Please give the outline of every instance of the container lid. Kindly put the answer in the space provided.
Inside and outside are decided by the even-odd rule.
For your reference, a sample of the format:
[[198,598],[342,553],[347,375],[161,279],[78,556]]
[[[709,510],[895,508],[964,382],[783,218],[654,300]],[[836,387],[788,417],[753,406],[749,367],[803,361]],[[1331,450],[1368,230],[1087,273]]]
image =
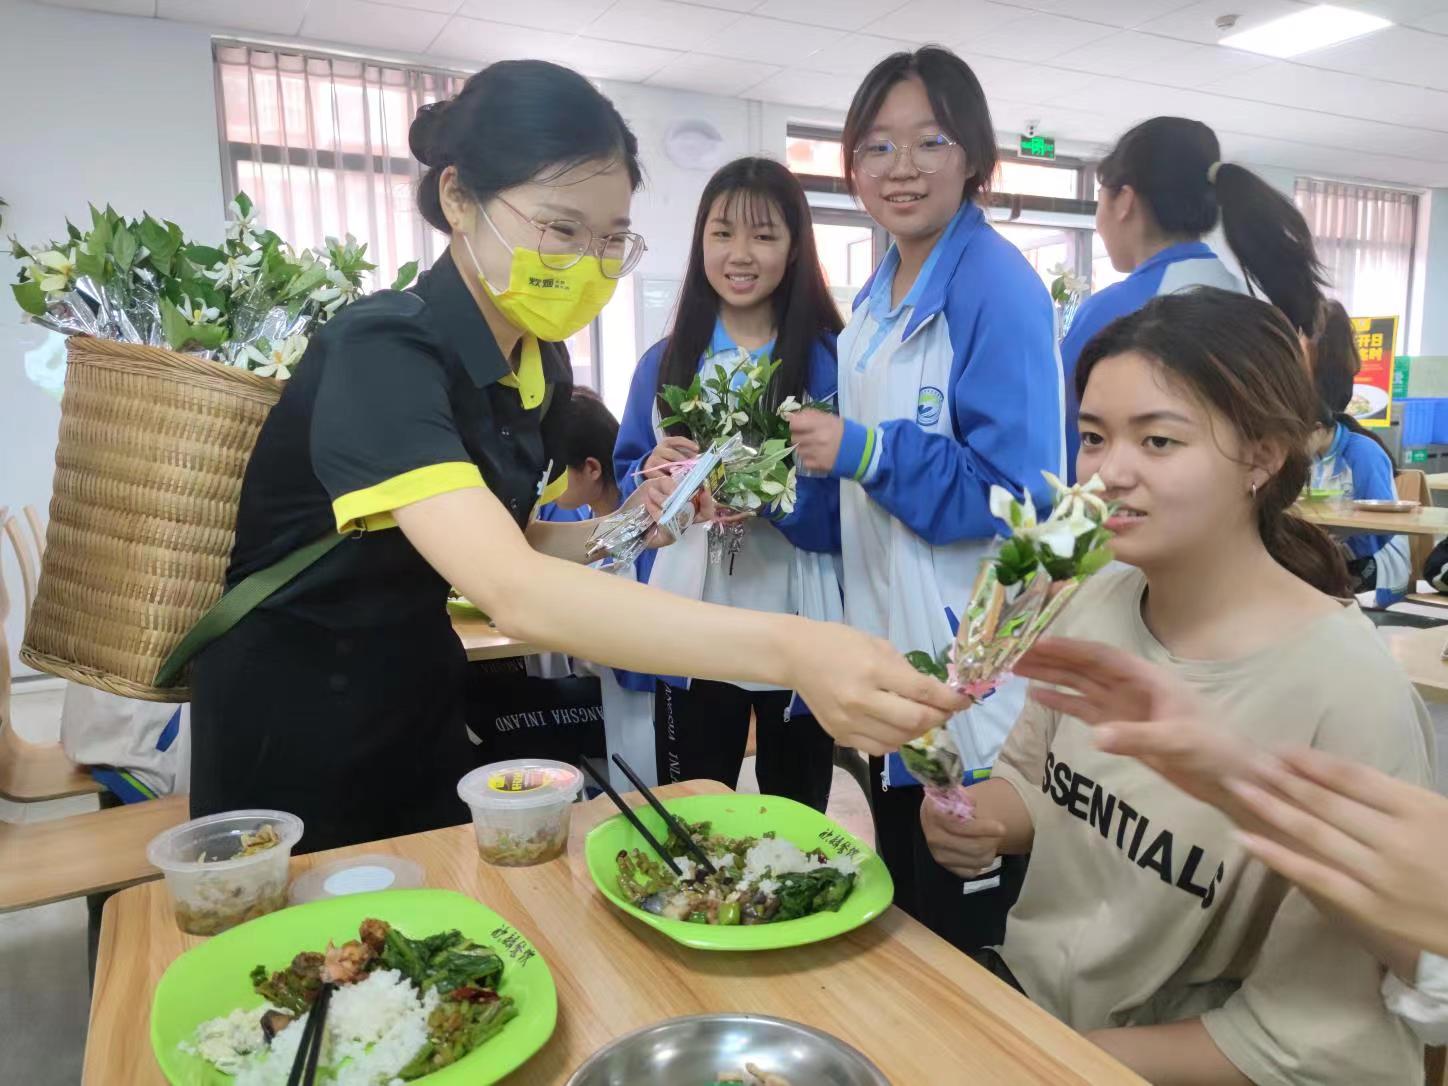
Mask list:
[[341,859],[317,866],[298,877],[290,886],[289,901],[294,904],[381,890],[417,888],[424,884],[424,872],[420,865],[410,860],[387,854],[366,854]]
[[583,775],[576,767],[560,761],[524,758],[499,762],[477,768],[462,778],[457,785],[458,796],[471,807],[513,810],[570,803],[577,797],[583,785]]
[[[272,809],[247,809],[219,813],[194,819],[165,831],[151,840],[147,847],[147,859],[153,865],[166,871],[193,872],[233,869],[264,862],[279,855],[286,856],[301,837],[304,829],[303,820],[292,814]],[[239,837],[240,833],[252,833],[267,825],[274,827],[280,840],[277,845],[246,856],[220,857],[204,861],[198,859],[207,849],[207,842]]]

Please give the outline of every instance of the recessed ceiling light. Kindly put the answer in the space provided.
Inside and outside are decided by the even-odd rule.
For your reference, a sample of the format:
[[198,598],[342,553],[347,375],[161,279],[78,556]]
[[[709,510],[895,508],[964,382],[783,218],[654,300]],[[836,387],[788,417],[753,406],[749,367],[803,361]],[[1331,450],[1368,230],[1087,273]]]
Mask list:
[[1281,58],[1291,57],[1365,35],[1392,25],[1389,20],[1362,12],[1326,5],[1319,5],[1225,36],[1219,40],[1219,45]]

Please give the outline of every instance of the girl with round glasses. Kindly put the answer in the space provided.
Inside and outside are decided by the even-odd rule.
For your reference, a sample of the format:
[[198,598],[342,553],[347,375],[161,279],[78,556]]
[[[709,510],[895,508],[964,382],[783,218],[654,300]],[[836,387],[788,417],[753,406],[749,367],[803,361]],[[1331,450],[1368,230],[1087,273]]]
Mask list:
[[[641,173],[637,140],[613,105],[578,73],[538,60],[495,63],[471,78],[456,98],[422,108],[410,129],[411,150],[425,168],[417,196],[422,217],[449,238],[444,254],[409,292],[382,291],[354,304],[318,333],[263,428],[244,481],[229,585],[347,536],[281,585],[194,660],[192,812],[280,807],[304,818],[308,850],[391,837],[464,820],[454,785],[472,762],[461,706],[464,654],[444,608],[449,584],[488,613],[504,633],[546,648],[632,670],[768,683],[802,690],[824,727],[849,744],[880,752],[944,719],[960,701],[941,684],[922,679],[890,647],[844,627],[687,601],[583,568],[590,523],[541,523],[533,511],[567,489],[569,364],[562,340],[589,325],[645,250],[628,216]],[[656,516],[674,484],[658,479],[632,497]]]
[[[1023,256],[988,224],[981,203],[997,163],[995,134],[984,94],[972,70],[949,50],[930,47],[887,57],[865,78],[850,107],[845,128],[847,185],[894,243],[862,293],[839,343],[839,413],[800,412],[792,426],[802,464],[842,480],[840,496],[845,613],[847,622],[904,650],[938,652],[950,643],[982,558],[1001,528],[988,508],[992,484],[1047,501],[1041,472],[1062,470],[1063,393],[1051,303],[1043,284]],[[920,787],[894,755],[873,763],[872,784],[877,840],[895,881],[896,903],[948,938],[970,947],[998,939],[1019,873],[993,871],[965,884],[932,862],[919,829]],[[1023,688],[1011,683],[952,721],[952,730],[974,780],[986,776],[1023,702]]]

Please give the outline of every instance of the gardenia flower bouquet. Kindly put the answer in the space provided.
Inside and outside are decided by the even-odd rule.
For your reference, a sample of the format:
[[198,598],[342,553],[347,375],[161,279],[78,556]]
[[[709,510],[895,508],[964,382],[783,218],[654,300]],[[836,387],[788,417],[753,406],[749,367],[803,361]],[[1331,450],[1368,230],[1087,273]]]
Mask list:
[[[323,250],[295,250],[256,222],[253,204],[243,192],[232,202],[223,240],[215,247],[188,241],[177,224],[146,214],[128,221],[107,205],[104,211],[92,207],[89,231],[68,223],[64,240],[26,247],[12,239],[12,253],[20,262],[19,280],[12,288],[18,303],[34,322],[65,334],[77,333],[191,353],[265,376],[287,379],[300,359],[314,330],[361,294],[363,276],[376,267],[365,259],[366,247],[349,234],[341,241],[329,237]],[[403,266],[392,289],[403,289],[417,273],[416,262]]]
[[[770,382],[781,362],[774,360],[756,361],[746,350],[735,348],[712,355],[688,387],[664,385],[659,395],[673,413],[659,422],[661,429],[682,424],[702,451],[740,437],[711,482],[711,493],[723,511],[753,515],[783,515],[792,512],[796,501],[797,473],[789,426],[790,417],[805,406],[792,396],[773,406],[768,395]],[[743,541],[743,524],[713,527],[710,551],[715,562],[737,553]]]
[[[920,650],[906,655],[913,666],[977,700],[990,694],[1061,612],[1086,579],[1113,561],[1107,522],[1113,508],[1099,496],[1106,488],[1099,476],[1070,487],[1048,471],[1043,473],[1055,493],[1053,507],[1047,519],[1040,521],[1029,493],[1021,500],[1002,487],[992,486],[990,497],[991,514],[1010,526],[1011,533],[994,557],[983,561],[954,641],[936,657]],[[966,769],[946,728],[937,728],[902,748],[900,753],[907,769],[926,786],[928,794],[968,818],[973,807],[961,782]]]

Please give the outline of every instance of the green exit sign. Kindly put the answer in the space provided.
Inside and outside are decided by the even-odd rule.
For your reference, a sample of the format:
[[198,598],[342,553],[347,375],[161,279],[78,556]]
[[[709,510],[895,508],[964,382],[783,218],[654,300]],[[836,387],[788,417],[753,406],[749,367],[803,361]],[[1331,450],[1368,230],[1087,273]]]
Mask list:
[[1055,143],[1053,137],[1037,136],[1027,137],[1023,135],[1020,139],[1020,155],[1023,157],[1040,159],[1055,160]]

